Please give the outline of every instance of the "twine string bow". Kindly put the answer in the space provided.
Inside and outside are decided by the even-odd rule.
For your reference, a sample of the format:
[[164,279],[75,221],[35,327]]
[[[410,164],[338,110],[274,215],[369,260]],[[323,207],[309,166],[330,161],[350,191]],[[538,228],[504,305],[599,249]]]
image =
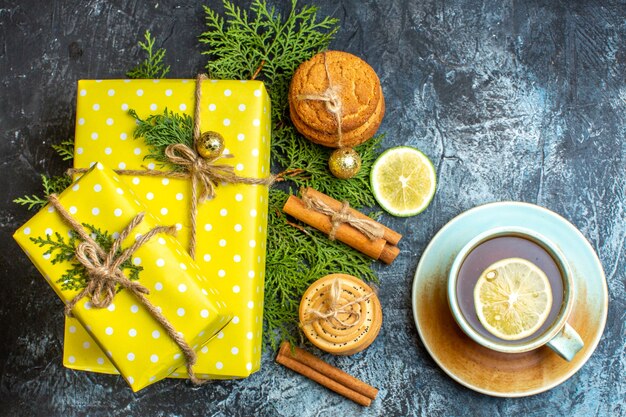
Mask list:
[[[197,197],[198,202],[202,202],[214,198],[215,194],[215,189],[219,182],[230,182],[234,177],[239,179],[234,172],[234,167],[230,165],[216,164],[219,159],[232,157],[232,155],[221,155],[209,161],[199,155],[185,144],[176,144],[167,146],[165,153],[171,163],[181,167],[190,174],[186,177],[191,177],[196,183],[195,189],[200,183],[200,193]],[[248,177],[243,180],[248,180]]]
[[124,250],[118,255],[121,248],[121,244],[144,219],[146,213],[137,214],[114,241],[110,250],[106,252],[89,234],[85,228],[62,206],[55,194],[51,194],[48,198],[50,203],[67,223],[76,231],[82,240],[75,250],[75,257],[85,268],[87,272],[87,285],[65,306],[65,314],[71,317],[71,311],[82,298],[89,297],[92,305],[97,308],[106,308],[111,304],[117,292],[117,285],[131,292],[141,303],[153,317],[156,321],[160,323],[170,337],[182,349],[186,362],[187,372],[192,383],[199,385],[206,382],[197,378],[192,368],[197,359],[196,353],[187,343],[182,336],[162,314],[146,297],[149,293],[148,289],[139,283],[128,279],[120,266],[129,259],[133,253],[158,233],[176,234],[175,226],[158,226],[139,236],[132,245]]
[[379,239],[383,237],[384,233],[384,229],[382,225],[372,220],[359,218],[350,213],[350,209],[349,202],[344,201],[340,209],[335,210],[323,201],[313,196],[309,195],[307,188],[301,191],[301,197],[307,209],[311,209],[325,215],[330,217],[332,227],[328,234],[330,240],[335,240],[337,230],[343,224],[348,224],[363,234],[371,240]]
[[116,286],[119,285],[129,290],[134,293],[139,292],[143,294],[148,294],[148,290],[139,283],[131,281],[121,272],[120,267],[122,263],[126,261],[129,257],[123,255],[115,257],[117,251],[115,247],[118,240],[116,240],[114,245],[108,253],[103,254],[100,247],[84,240],[77,247],[75,251],[75,257],[85,268],[89,278],[86,287],[65,306],[65,314],[70,315],[72,309],[79,300],[86,296],[88,296],[92,305],[97,308],[107,308],[111,303],[116,293]]
[[171,177],[181,177],[190,178],[191,182],[190,235],[189,253],[195,260],[196,238],[196,220],[198,209],[198,204],[215,197],[215,190],[219,183],[236,183],[256,185],[271,185],[275,179],[273,175],[263,178],[252,178],[237,176],[233,166],[216,163],[222,159],[234,157],[230,155],[220,155],[215,158],[208,160],[198,154],[196,147],[201,135],[200,121],[202,90],[202,83],[208,77],[204,74],[198,74],[196,80],[193,137],[193,148],[183,144],[168,145],[164,153],[171,163],[182,168],[184,172],[163,172],[157,171],[159,175]]
[[[308,309],[307,313],[315,317],[310,321],[325,320],[334,320],[340,324],[343,328],[351,328],[357,325],[361,317],[361,311],[354,311],[353,306],[369,299],[374,293],[369,293],[363,296],[354,299],[346,303],[341,303],[341,296],[342,290],[340,278],[333,281],[327,294],[326,303],[328,307],[324,312],[318,309]],[[351,323],[340,319],[340,315],[346,315],[349,317],[356,317]]]
[[[171,164],[180,168],[180,170],[162,171],[151,169],[131,170],[121,169],[114,172],[124,175],[135,175],[172,178],[191,179],[191,204],[189,213],[190,225],[190,235],[189,252],[191,257],[195,260],[196,244],[196,220],[198,209],[198,204],[215,197],[215,190],[220,183],[233,183],[270,186],[277,178],[273,175],[262,178],[256,178],[242,177],[235,174],[234,166],[217,163],[223,159],[232,158],[233,154],[221,155],[209,160],[200,156],[196,150],[196,145],[201,135],[201,114],[202,83],[208,77],[204,74],[198,74],[196,81],[193,132],[193,147],[182,143],[169,145],[165,149],[165,154]],[[68,173],[84,173],[89,170],[80,168],[68,170]]]
[[342,117],[343,113],[343,106],[340,94],[340,86],[334,84],[330,74],[329,68],[327,63],[326,52],[323,52],[323,59],[326,76],[328,83],[328,87],[322,93],[316,94],[301,94],[297,96],[297,100],[303,100],[320,101],[325,103],[325,107],[328,112],[334,116],[337,126],[337,147],[343,147]]

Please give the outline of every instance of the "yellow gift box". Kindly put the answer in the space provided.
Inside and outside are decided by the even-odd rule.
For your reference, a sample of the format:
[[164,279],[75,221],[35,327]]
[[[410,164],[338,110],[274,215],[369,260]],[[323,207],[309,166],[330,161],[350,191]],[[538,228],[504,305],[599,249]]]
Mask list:
[[[122,289],[115,296],[108,308],[95,308],[87,297],[81,298],[72,310],[74,327],[79,326],[89,337],[82,341],[80,350],[98,353],[94,358],[96,364],[108,363],[120,371],[134,392],[169,375],[185,362],[179,347],[169,336],[161,325],[129,290]],[[157,307],[176,330],[183,333],[185,341],[197,350],[221,330],[231,318],[224,303],[212,300],[219,297],[218,292],[205,277],[177,240],[169,234],[159,233],[137,249],[132,256],[132,263],[143,268],[139,275],[139,283],[150,291],[146,297],[153,306]],[[160,220],[150,214],[134,193],[113,171],[98,163],[58,197],[60,204],[79,222],[107,232],[116,238],[138,213],[146,212],[144,219],[122,243],[122,248],[130,247],[137,237],[162,224]],[[52,206],[47,205],[13,235],[16,240],[62,300],[67,303],[79,293],[78,289],[64,288],[59,278],[77,261],[54,262],[58,251],[47,253],[50,245],[40,245],[32,239],[39,237],[57,242],[61,239],[67,244],[73,232]],[[65,360],[71,363],[77,357],[69,355]]]
[[[203,274],[211,279],[235,317],[228,326],[200,350],[197,364],[194,369],[200,378],[244,378],[260,368],[263,315],[263,298],[267,217],[268,189],[264,185],[220,184],[213,200],[199,204],[196,224],[197,230],[196,260]],[[87,167],[96,160],[118,169],[141,169],[146,168],[168,170],[145,158],[149,149],[141,138],[133,139],[136,122],[127,112],[133,108],[142,119],[154,114],[161,114],[166,109],[193,117],[196,80],[83,80],[78,82],[77,120],[75,142],[75,167]],[[238,176],[261,178],[270,174],[269,150],[271,133],[270,118],[270,101],[263,84],[257,81],[225,81],[209,80],[203,82],[200,109],[201,131],[218,131],[224,137],[226,149],[234,158],[223,159],[223,163],[233,165]],[[187,248],[189,243],[189,215],[191,191],[190,180],[182,179],[120,175],[146,205],[166,223],[177,224],[179,241]],[[79,324],[68,317],[65,330],[64,363],[68,368],[114,373],[116,369],[107,361],[99,361],[103,354],[96,349],[82,349],[89,336]],[[185,368],[179,368],[172,376],[186,376]]]

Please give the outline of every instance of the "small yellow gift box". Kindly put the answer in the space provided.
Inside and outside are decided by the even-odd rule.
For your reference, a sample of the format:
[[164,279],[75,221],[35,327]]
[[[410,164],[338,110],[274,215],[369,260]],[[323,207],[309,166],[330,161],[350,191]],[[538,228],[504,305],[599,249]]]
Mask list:
[[[263,314],[263,299],[268,192],[267,185],[219,184],[214,199],[199,204],[196,222],[197,238],[195,259],[204,275],[212,281],[234,316],[230,324],[200,350],[195,370],[199,378],[239,378],[248,376],[260,367]],[[116,169],[127,170],[151,169],[168,170],[145,158],[149,151],[142,138],[133,139],[136,122],[127,112],[131,108],[143,119],[155,114],[162,114],[165,109],[194,117],[196,80],[114,80],[94,81],[84,80],[78,83],[77,118],[74,167],[85,168],[97,160]],[[263,84],[257,81],[227,81],[207,80],[202,83],[202,98],[200,104],[201,131],[218,131],[225,139],[225,153],[234,156],[219,162],[233,166],[238,176],[260,178],[270,174],[269,150],[271,133],[269,99]],[[189,247],[191,180],[160,177],[120,175],[142,202],[166,224],[176,224],[179,231],[177,237],[185,248]],[[67,318],[64,351],[64,363],[68,368],[113,373],[115,369],[97,348],[83,349],[84,344],[91,344],[88,333],[73,319]],[[183,367],[171,375],[183,377],[187,374]]]
[[[114,366],[123,376],[134,391],[138,390],[169,375],[177,368],[183,365],[185,360],[180,348],[170,337],[162,326],[128,289],[121,289],[107,308],[95,308],[87,297],[80,299],[72,310],[74,327],[80,327],[89,337],[82,341],[82,351],[99,352],[94,358],[96,364]],[[226,305],[219,301],[218,291],[202,274],[199,268],[176,239],[169,234],[159,233],[138,248],[129,259],[134,265],[142,268],[137,282],[149,290],[147,298],[194,349],[199,349],[225,326],[232,317],[225,310]],[[129,248],[138,237],[163,224],[149,213],[132,190],[111,170],[98,163],[58,197],[59,204],[78,222],[110,234],[115,240],[139,212],[146,212],[144,219],[137,225],[123,242],[121,248]],[[52,242],[68,244],[72,235],[76,235],[53,206],[48,205],[14,233],[14,237],[61,299],[67,303],[79,293],[80,284],[64,285],[63,275],[77,263],[76,259],[59,261],[56,250],[48,254],[49,244],[40,245],[37,237]],[[77,357],[69,356],[65,359],[71,363]]]

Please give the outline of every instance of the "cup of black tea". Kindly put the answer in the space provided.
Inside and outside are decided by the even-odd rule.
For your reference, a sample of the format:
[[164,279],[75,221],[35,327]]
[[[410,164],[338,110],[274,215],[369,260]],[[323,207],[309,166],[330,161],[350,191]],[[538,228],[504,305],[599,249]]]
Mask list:
[[496,351],[510,353],[526,352],[546,345],[569,362],[584,345],[582,339],[567,322],[575,296],[571,269],[557,245],[531,229],[510,226],[491,229],[478,235],[465,245],[455,257],[449,274],[447,295],[451,311],[457,323],[468,336],[481,345]]

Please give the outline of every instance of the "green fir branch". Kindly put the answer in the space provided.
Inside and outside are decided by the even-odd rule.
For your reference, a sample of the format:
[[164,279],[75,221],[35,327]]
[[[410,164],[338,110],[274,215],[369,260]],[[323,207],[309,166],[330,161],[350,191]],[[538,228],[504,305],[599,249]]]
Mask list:
[[52,147],[56,152],[61,157],[63,161],[68,161],[74,158],[74,139],[63,140],[59,145],[52,145]]
[[163,114],[151,115],[145,119],[141,119],[133,108],[128,110],[129,114],[137,121],[137,126],[133,134],[135,139],[142,138],[148,147],[149,153],[143,158],[153,160],[158,162],[161,167],[167,166],[171,169],[180,170],[179,166],[175,164],[171,164],[165,154],[165,150],[169,145],[181,143],[193,148],[193,122],[191,117],[185,114],[181,115],[165,108]]
[[72,182],[72,178],[69,176],[64,174],[64,175],[48,177],[42,174],[42,183],[44,191],[44,194],[46,197],[52,194],[59,194],[69,186]]
[[47,197],[52,194],[59,194],[69,186],[72,182],[72,178],[68,175],[52,176],[41,175],[43,195],[41,196],[35,194],[22,196],[13,200],[13,202],[23,206],[26,206],[28,210],[38,210],[45,206],[48,202]]
[[260,0],[252,0],[249,12],[238,7],[228,0],[223,0],[225,18],[204,5],[206,29],[200,36],[198,40],[208,48],[203,53],[210,59],[206,67],[212,77],[220,79],[258,79],[266,82],[272,104],[272,122],[284,121],[287,104],[287,96],[288,86],[293,74],[298,66],[320,51],[326,49],[338,30],[337,19],[326,17],[320,20],[317,16],[317,8],[310,6],[304,6],[298,10],[296,0],[292,0],[290,13],[285,18],[273,8],[268,8],[267,2]]
[[145,42],[138,41],[138,45],[147,55],[146,59],[125,74],[130,78],[135,79],[151,79],[164,78],[170,70],[170,66],[165,66],[163,62],[167,50],[160,48],[154,51],[155,40],[147,29],[144,35]]
[[47,200],[40,196],[34,194],[30,195],[25,195],[21,197],[14,199],[13,202],[22,206],[26,206],[28,210],[37,210],[45,206]]
[[312,187],[341,201],[346,200],[354,207],[358,209],[375,205],[369,178],[370,169],[378,154],[377,153],[384,135],[378,135],[355,148],[362,158],[362,167],[355,177],[349,180],[339,180],[328,170],[328,159],[334,149],[323,148],[313,144],[300,136],[291,124],[276,132],[273,138],[272,156],[277,164],[284,168],[284,175],[298,187],[305,186]]
[[[75,248],[80,242],[80,240],[74,231],[70,231],[68,241],[58,232],[54,232],[52,235],[48,234],[44,237],[30,237],[31,241],[41,248],[47,248],[44,254],[51,256],[50,261],[52,264],[63,263],[69,263],[69,267],[56,282],[61,284],[61,290],[80,290],[86,287],[88,280],[88,276],[86,268],[81,264],[75,260]],[[83,224],[97,244],[106,252],[110,251],[115,240],[112,234],[88,224]],[[125,261],[121,264],[121,268],[130,280],[135,280],[139,279],[139,274],[144,268],[133,264],[130,259]],[[115,255],[119,256],[122,252],[119,248]]]

